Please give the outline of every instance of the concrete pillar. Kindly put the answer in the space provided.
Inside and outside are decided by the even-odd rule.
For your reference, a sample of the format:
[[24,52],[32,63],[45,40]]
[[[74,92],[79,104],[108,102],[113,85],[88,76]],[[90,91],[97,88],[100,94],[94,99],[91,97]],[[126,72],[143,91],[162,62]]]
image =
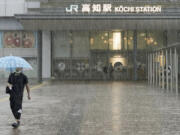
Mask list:
[[70,47],[70,75],[72,79],[73,75],[73,68],[72,70],[73,66],[72,63],[73,65],[73,31],[69,31]]
[[150,53],[147,54],[148,58],[148,64],[147,62],[148,66],[148,84],[150,84]]
[[42,77],[45,78],[50,78],[51,76],[51,32],[49,31],[43,31],[42,34]]
[[149,53],[148,56],[149,60],[148,65],[149,63],[148,67],[149,67],[148,71],[149,75],[148,76],[149,80],[149,84],[152,84],[152,77],[151,79],[152,75],[152,71],[151,73],[152,69],[152,66],[151,68],[152,64],[151,61],[152,63],[151,59],[152,61],[151,57],[151,53]]
[[37,72],[38,70],[37,76],[38,74],[37,79],[38,77],[38,82],[41,83],[42,81],[42,31],[39,30],[38,33],[38,46],[37,57],[38,69]]
[[156,86],[158,86],[158,52],[155,52],[155,59],[156,65],[155,69],[156,67],[156,73],[155,71],[156,75]]
[[133,44],[134,42],[134,54],[133,52],[134,56],[133,54],[134,64],[134,79],[136,82],[137,78],[137,30],[134,30],[134,39],[133,37],[134,41]]
[[53,70],[55,65],[54,64],[54,59],[55,55],[54,57],[54,51],[53,47],[54,43],[55,32],[53,31],[51,31],[51,77],[54,77],[54,70]]
[[168,59],[168,49],[166,49],[166,70],[165,68],[166,72],[165,71],[166,75],[166,90],[170,89],[169,88],[169,83],[168,70],[168,62],[169,64]]
[[145,72],[146,70],[146,75],[145,79],[149,80],[148,79],[148,61],[149,63],[148,57],[148,53],[146,51],[146,67]]
[[179,71],[178,73],[179,67],[178,62],[179,64],[179,58],[178,60],[179,57],[177,52],[177,58],[176,56],[177,61],[176,59],[177,66],[177,70],[176,79],[176,89],[178,94],[179,86],[179,82],[178,77]]
[[[122,46],[122,50],[125,50],[125,47],[124,40],[121,41]],[[125,32],[124,31],[120,32],[122,33],[122,39],[124,39]]]
[[166,29],[163,33],[163,45],[167,46],[168,42],[168,33]]
[[154,87],[154,51],[152,54],[152,83]]
[[172,53],[172,49],[170,47],[170,68],[171,66],[170,71],[170,90],[173,91],[173,68],[172,64],[173,62]]
[[174,70],[175,75],[174,73],[175,82],[175,86],[176,94],[178,94],[178,57],[176,47],[174,49],[174,66],[175,66],[174,68],[175,72]]
[[153,84],[155,87],[155,78],[156,80],[155,76],[156,78],[155,74],[156,70],[155,67],[156,63],[155,62],[155,53],[153,51]]
[[165,65],[164,60],[164,51],[162,49],[162,89],[166,88],[163,86],[165,86],[165,82],[164,71],[164,63]]
[[161,52],[159,50],[158,55],[158,64],[159,62],[158,66],[158,70],[159,74],[158,73],[159,78],[158,76],[159,80],[158,83],[159,81],[159,87],[161,87],[161,69],[160,60]]
[[150,53],[150,83],[152,86],[152,53]]
[[178,79],[178,68],[179,70],[178,65],[178,53],[176,56],[176,69],[177,67],[176,74],[176,92],[178,95],[178,87],[179,89],[178,82],[179,82]]

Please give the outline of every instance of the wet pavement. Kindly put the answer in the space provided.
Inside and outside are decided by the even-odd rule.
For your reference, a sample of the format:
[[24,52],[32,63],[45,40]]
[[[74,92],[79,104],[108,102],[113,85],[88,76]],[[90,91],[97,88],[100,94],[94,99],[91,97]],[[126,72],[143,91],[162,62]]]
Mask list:
[[172,93],[162,90],[150,87],[146,83],[138,82],[103,82],[99,81],[95,82],[72,81],[64,82],[58,82],[54,82],[32,91],[32,101],[27,101],[27,94],[24,95],[23,112],[21,123],[21,125],[17,130],[12,129],[10,125],[14,120],[9,108],[9,101],[0,101],[0,135],[73,135],[180,135],[180,98],[174,92]]

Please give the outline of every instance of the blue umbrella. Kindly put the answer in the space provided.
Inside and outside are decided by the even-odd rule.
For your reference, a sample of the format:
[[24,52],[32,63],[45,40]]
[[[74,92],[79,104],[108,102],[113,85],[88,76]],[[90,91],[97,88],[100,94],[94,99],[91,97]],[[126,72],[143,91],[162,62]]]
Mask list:
[[31,65],[24,59],[20,57],[14,56],[8,56],[0,58],[0,69],[4,69],[8,71],[12,71],[11,72],[17,68],[23,68],[23,70],[31,70],[33,69]]

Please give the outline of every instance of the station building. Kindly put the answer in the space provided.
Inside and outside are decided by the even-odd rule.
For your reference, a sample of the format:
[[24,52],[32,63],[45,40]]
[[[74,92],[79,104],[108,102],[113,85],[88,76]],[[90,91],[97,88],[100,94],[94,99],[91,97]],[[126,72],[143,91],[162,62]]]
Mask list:
[[[148,59],[147,55],[149,51],[173,45],[178,45],[180,41],[180,2],[177,0],[148,0],[144,1],[140,0],[103,0],[105,1],[97,0],[58,0],[17,0],[15,3],[10,0],[6,0],[0,3],[1,10],[0,15],[0,57],[10,55],[17,55],[25,58],[33,66],[34,70],[32,71],[25,71],[28,76],[32,78],[36,78],[40,76],[43,78],[54,78],[66,80],[143,80],[147,79],[148,71],[147,67],[148,63]],[[6,76],[8,75],[1,71],[1,76]]]

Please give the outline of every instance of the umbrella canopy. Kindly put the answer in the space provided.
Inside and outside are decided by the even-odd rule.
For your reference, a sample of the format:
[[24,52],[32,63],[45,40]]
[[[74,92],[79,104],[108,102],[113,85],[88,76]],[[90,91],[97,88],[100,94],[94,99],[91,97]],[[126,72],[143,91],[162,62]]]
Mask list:
[[23,70],[31,70],[33,69],[31,65],[24,59],[20,57],[14,56],[8,56],[0,58],[0,69],[4,69],[8,71],[12,71],[17,68],[23,68]]

